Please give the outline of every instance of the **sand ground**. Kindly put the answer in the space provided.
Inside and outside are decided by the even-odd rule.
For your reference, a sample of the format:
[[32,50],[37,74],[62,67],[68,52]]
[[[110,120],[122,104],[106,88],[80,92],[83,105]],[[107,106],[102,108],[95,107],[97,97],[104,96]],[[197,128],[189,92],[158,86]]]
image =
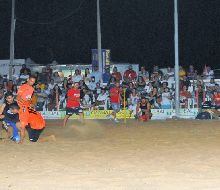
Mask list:
[[[72,120],[70,125],[65,129],[61,128],[61,121],[51,121],[47,122],[48,126],[43,135],[56,134],[56,142],[38,143],[32,143],[26,142],[22,145],[15,144],[6,140],[0,140],[0,190],[220,190],[220,121],[153,121],[142,124],[132,120],[127,122],[127,127],[122,123],[118,124],[114,124],[109,121],[86,121],[86,125],[82,126],[76,121]],[[0,136],[4,136],[2,130]]]

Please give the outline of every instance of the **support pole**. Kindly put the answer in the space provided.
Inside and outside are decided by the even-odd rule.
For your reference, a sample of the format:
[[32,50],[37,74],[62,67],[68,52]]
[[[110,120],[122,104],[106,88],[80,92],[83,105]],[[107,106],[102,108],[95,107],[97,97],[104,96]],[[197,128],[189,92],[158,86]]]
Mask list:
[[102,53],[101,38],[101,28],[100,13],[100,0],[97,0],[97,34],[98,50],[98,65],[99,71],[103,73],[103,69],[102,58]]
[[9,72],[9,78],[11,81],[13,73],[14,55],[14,45],[15,29],[15,21],[16,23],[15,16],[15,0],[12,0],[12,4],[11,19],[11,27],[10,42],[10,57]]
[[180,95],[179,90],[180,92],[179,85],[179,42],[178,25],[178,0],[174,0],[174,38],[175,54],[175,107],[176,115],[177,119],[180,115],[179,116],[180,110]]

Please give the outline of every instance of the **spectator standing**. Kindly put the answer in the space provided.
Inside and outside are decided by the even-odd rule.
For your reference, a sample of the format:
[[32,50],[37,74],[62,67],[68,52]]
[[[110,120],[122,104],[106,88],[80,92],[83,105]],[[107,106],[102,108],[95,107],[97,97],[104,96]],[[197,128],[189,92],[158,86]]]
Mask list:
[[102,78],[103,83],[104,83],[108,84],[112,76],[111,77],[110,68],[108,67],[105,68],[105,73],[103,73]]

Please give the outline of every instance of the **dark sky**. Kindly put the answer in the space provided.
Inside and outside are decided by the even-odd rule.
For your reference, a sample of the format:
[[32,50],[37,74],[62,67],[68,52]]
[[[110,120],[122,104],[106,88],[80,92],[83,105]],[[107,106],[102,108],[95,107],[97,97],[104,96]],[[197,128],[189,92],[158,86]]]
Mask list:
[[[102,42],[103,48],[111,49],[112,53],[112,60],[119,62],[128,62],[144,64],[148,67],[155,64],[162,66],[169,65],[174,65],[173,18],[173,0],[101,0]],[[96,29],[96,0],[84,0],[82,7],[69,17],[59,22],[52,24],[44,25],[24,23],[18,20],[16,24],[15,47],[15,52],[16,58],[25,58],[30,57],[37,62],[44,64],[56,59],[60,64],[89,63],[91,55],[91,48],[97,48]],[[220,68],[220,0],[180,0],[179,8],[180,56],[180,64],[186,66],[190,64],[194,64],[198,67],[205,64]],[[51,22],[66,16],[77,8],[83,0],[16,0],[16,16],[21,19],[33,22]],[[0,0],[0,59],[9,59],[10,23],[11,5],[10,0]]]

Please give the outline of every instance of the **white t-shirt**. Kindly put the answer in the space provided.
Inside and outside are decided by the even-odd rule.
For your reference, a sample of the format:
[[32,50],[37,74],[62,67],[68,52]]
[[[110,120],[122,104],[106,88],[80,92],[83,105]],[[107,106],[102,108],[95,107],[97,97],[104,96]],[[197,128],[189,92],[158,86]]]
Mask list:
[[96,83],[94,82],[90,82],[88,86],[89,89],[91,90],[95,90],[96,88]]
[[103,93],[99,94],[98,99],[97,97],[97,101],[106,101],[108,99],[108,95],[106,93],[102,94]]
[[83,78],[81,75],[74,75],[73,78],[73,82],[78,82],[84,79]]
[[50,90],[54,89],[55,85],[56,84],[50,84],[49,82],[48,87],[49,91]]
[[170,97],[170,93],[168,92],[163,92],[162,95],[162,100],[161,104],[163,105],[167,105],[171,104],[169,97]]
[[95,81],[96,83],[100,81],[102,81],[102,73],[98,71],[93,71],[90,75],[90,77],[95,77]]

